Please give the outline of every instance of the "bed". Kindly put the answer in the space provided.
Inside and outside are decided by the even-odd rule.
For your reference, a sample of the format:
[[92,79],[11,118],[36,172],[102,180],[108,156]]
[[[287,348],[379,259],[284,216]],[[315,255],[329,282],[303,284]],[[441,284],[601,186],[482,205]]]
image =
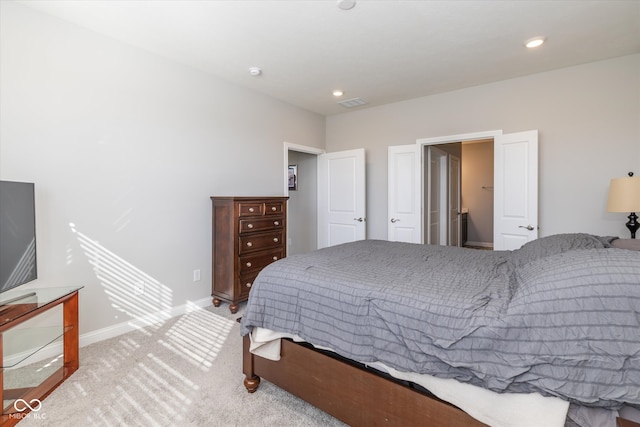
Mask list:
[[243,368],[247,390],[254,393],[263,377],[351,425],[511,426],[540,425],[570,425],[593,426],[615,425],[615,418],[621,410],[631,414],[640,401],[640,251],[614,248],[615,238],[578,234],[564,234],[538,239],[515,251],[491,251],[369,240],[351,243],[289,257],[271,264],[255,280],[240,326],[244,337]]

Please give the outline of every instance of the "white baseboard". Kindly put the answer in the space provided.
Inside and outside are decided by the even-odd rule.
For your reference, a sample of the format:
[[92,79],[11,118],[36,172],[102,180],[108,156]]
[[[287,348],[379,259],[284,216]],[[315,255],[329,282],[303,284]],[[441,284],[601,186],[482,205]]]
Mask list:
[[484,247],[491,248],[493,247],[493,243],[489,242],[479,242],[471,241],[467,241],[466,240],[465,245],[470,246]]
[[[165,310],[150,314],[111,326],[79,335],[80,347],[111,338],[184,314],[192,312],[197,309],[203,308],[211,305],[211,298],[207,297],[194,301],[188,301],[187,303]],[[57,341],[46,346],[32,355],[35,349],[22,352],[8,357],[3,361],[5,366],[10,366],[15,363],[17,363],[13,368],[19,368],[26,365],[43,360],[59,358],[63,351],[62,341]],[[27,358],[19,363],[17,362],[25,358]]]

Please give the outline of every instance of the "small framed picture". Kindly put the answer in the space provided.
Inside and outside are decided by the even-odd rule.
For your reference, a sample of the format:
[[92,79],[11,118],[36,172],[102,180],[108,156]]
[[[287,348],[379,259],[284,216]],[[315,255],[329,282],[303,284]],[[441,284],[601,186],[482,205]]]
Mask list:
[[296,191],[298,186],[298,180],[297,165],[289,165],[288,168],[288,189],[291,191]]

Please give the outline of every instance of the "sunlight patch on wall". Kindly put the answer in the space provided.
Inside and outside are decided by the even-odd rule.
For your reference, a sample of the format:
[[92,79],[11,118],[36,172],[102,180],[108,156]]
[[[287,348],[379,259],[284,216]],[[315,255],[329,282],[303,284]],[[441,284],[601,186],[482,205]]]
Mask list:
[[76,229],[75,224],[69,223],[71,230],[76,236],[97,277],[109,298],[113,308],[132,317],[137,320],[142,320],[148,325],[164,321],[171,317],[169,313],[172,307],[173,292],[170,288],[164,285],[154,278],[90,238]]

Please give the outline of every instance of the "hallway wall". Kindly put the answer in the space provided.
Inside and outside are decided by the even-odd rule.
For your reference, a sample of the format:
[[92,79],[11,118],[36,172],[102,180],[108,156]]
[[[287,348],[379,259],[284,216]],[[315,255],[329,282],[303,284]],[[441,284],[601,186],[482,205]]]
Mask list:
[[471,245],[488,246],[493,246],[493,177],[494,171],[493,140],[466,142],[462,144],[462,207],[468,209],[468,228],[467,243]]

